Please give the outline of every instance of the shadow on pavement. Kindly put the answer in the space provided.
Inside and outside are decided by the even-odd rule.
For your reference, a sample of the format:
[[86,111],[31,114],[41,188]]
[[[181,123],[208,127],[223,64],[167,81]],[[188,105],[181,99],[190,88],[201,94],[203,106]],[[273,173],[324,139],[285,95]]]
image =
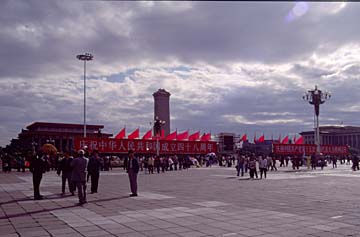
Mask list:
[[[76,207],[83,207],[87,205],[85,203],[83,206],[79,206],[76,202],[76,204],[72,204],[72,205],[53,208],[39,210],[37,211],[32,211],[24,213],[14,214],[10,215],[0,216],[0,220],[3,219],[13,218],[30,215],[35,214],[52,211],[63,209],[71,208]],[[104,199],[94,200],[87,203],[96,203],[110,201],[128,198],[131,198],[128,196],[120,196],[122,197],[117,197]],[[12,203],[20,201],[27,201],[32,200],[34,199],[26,198],[24,199],[20,199],[9,202],[8,203]],[[56,199],[60,199],[58,198],[46,198],[45,195],[43,200],[37,200],[37,202],[41,203],[42,201],[47,200]],[[1,205],[6,204],[6,203],[1,203]]]

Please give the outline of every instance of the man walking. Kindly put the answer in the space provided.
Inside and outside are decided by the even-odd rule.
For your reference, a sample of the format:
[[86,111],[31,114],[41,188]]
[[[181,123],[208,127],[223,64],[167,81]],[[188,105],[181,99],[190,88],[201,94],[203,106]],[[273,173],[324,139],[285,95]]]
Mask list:
[[78,190],[79,204],[80,205],[81,205],[87,202],[86,199],[86,170],[88,162],[88,158],[84,157],[85,152],[83,151],[85,150],[79,150],[79,156],[72,161],[71,166],[73,169],[71,178],[74,183],[74,184]]
[[241,172],[241,176],[244,176],[244,167],[245,157],[241,155],[238,155],[237,164],[237,176],[239,176],[240,175],[240,171]]
[[88,166],[87,169],[88,172],[91,177],[91,194],[96,193],[97,193],[101,166],[100,158],[97,150],[94,150],[93,153],[92,157],[89,160]]
[[40,191],[39,189],[43,173],[45,173],[46,169],[45,161],[41,153],[39,153],[38,156],[35,155],[32,160],[30,166],[30,171],[31,171],[33,175],[33,179],[34,199],[37,200],[42,200],[44,196],[40,195]]
[[67,179],[69,190],[73,196],[74,194],[74,190],[73,183],[71,179],[72,173],[72,169],[71,164],[73,160],[72,158],[69,158],[69,154],[65,152],[64,156],[65,157],[61,160],[57,170],[57,173],[59,176],[61,172],[62,174],[62,196],[65,195],[65,189],[66,181]]
[[137,159],[135,158],[134,153],[132,150],[129,150],[129,157],[127,169],[129,179],[130,183],[130,188],[132,193],[131,193],[130,197],[136,197],[137,195],[137,177],[139,170],[139,163]]

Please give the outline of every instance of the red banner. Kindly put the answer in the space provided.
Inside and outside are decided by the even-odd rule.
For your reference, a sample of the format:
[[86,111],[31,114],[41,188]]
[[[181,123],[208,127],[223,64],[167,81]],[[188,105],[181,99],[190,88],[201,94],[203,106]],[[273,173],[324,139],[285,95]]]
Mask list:
[[[121,139],[99,138],[75,138],[74,142],[76,151],[77,150],[82,148],[86,145],[90,151],[95,149],[102,153],[127,153],[131,149],[138,153],[156,153],[157,140],[127,139]],[[159,140],[159,154],[205,154],[209,153],[216,152],[216,142],[212,141],[173,141]]]
[[[273,151],[275,154],[286,155],[301,155],[305,153],[307,155],[315,154],[316,152],[316,145],[312,144],[300,144],[302,145],[294,144],[273,144]],[[321,145],[320,148],[320,152],[324,154],[325,155],[345,155],[349,154],[349,151],[348,146],[342,145]]]

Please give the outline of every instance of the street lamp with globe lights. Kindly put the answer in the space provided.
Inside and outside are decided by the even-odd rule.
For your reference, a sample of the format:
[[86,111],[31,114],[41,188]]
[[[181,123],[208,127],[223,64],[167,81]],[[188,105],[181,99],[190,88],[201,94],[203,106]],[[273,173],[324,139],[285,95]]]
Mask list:
[[86,54],[80,54],[76,56],[76,58],[82,61],[84,61],[84,138],[86,138],[86,62],[89,61],[93,60],[93,55],[89,53],[84,53]]
[[315,142],[317,146],[316,153],[319,154],[320,152],[320,139],[319,120],[320,104],[326,103],[324,102],[332,97],[331,96],[330,92],[324,91],[326,92],[324,92],[318,89],[316,85],[314,90],[309,90],[304,94],[303,99],[309,103],[310,104],[314,105],[314,114],[316,121],[313,121],[316,123],[314,127],[315,127]]
[[159,156],[159,136],[161,132],[161,125],[162,127],[165,123],[165,121],[160,120],[158,116],[155,117],[154,126],[154,134],[155,132],[157,142],[156,149],[157,156]]

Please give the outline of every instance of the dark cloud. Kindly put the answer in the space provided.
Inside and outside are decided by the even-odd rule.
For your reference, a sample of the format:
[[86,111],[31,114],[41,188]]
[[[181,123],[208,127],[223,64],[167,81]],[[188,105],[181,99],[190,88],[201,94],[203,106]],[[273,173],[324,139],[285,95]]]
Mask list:
[[88,101],[88,122],[104,124],[109,132],[115,132],[126,124],[129,130],[140,126],[142,131],[147,131],[153,114],[152,93],[161,87],[169,88],[171,94],[172,128],[218,132],[254,133],[277,134],[295,133],[312,127],[312,107],[301,99],[303,93],[317,83],[321,89],[332,91],[334,97],[321,108],[321,120],[323,124],[340,122],[357,125],[360,97],[356,90],[359,86],[359,32],[354,29],[359,19],[359,4],[349,3],[343,10],[338,10],[341,3],[309,3],[308,12],[292,21],[286,21],[286,17],[294,6],[293,2],[111,2],[88,1],[70,2],[31,0],[27,1],[3,1],[0,11],[0,116],[1,144],[6,144],[22,128],[33,121],[72,122],[82,122],[82,63],[75,58],[76,54],[89,51],[95,55],[95,60],[89,64]]

